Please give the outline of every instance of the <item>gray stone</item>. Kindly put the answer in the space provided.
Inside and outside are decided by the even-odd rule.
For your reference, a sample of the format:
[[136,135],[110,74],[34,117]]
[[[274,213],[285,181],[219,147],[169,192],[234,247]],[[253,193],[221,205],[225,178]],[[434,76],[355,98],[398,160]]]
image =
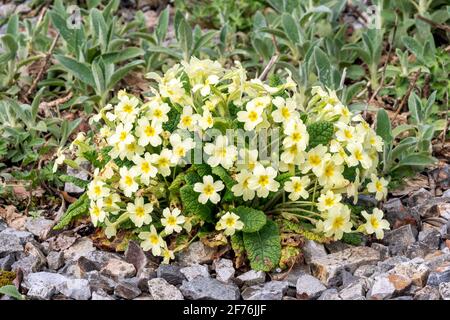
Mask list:
[[65,276],[55,273],[41,272],[25,275],[23,286],[28,289],[27,296],[31,299],[38,299],[47,300],[51,298],[57,291],[57,287],[68,280]]
[[342,273],[344,270],[353,273],[360,265],[375,264],[380,260],[380,255],[379,251],[366,247],[353,247],[348,249],[328,255],[324,257],[320,257],[313,260],[310,265],[312,274],[327,285],[340,285],[342,282]]
[[424,230],[420,231],[418,237],[418,241],[426,246],[431,249],[438,249],[441,239],[441,234],[435,229],[426,229],[428,230]]
[[[326,243],[325,246],[326,250],[327,249],[329,253],[336,253],[353,247],[353,246],[348,244],[341,241],[333,241],[329,243]],[[319,258],[318,256],[317,258]]]
[[259,284],[264,283],[266,278],[266,275],[264,271],[259,271],[251,270],[242,274],[236,278],[236,282],[239,284],[243,284],[249,286],[251,286]]
[[437,268],[447,264],[447,262],[450,262],[450,253],[446,253],[442,252],[442,254],[439,254],[434,256],[430,256],[425,258],[425,264],[433,271]]
[[153,300],[184,300],[183,296],[180,290],[176,287],[167,282],[165,279],[159,278],[155,278],[148,281],[148,288],[150,295]]
[[202,299],[219,300],[238,300],[240,297],[240,293],[238,287],[234,284],[225,284],[213,278],[197,277],[191,281],[183,281],[183,283],[180,287],[180,290],[185,298],[196,300]]
[[136,271],[135,267],[131,264],[124,261],[123,260],[114,258],[115,259],[110,259],[106,264],[101,270],[101,273],[108,276],[113,277],[117,279],[126,278],[130,278],[136,275]]
[[416,228],[409,224],[387,232],[386,231],[383,241],[385,244],[389,246],[390,251],[391,255],[395,255],[404,254],[409,246],[414,243],[415,243],[416,239],[417,232]]
[[285,281],[271,281],[266,283],[248,287],[242,292],[242,298],[245,300],[281,300],[286,293],[289,287],[289,282]]
[[6,222],[1,218],[0,219],[0,232],[1,232],[7,228],[8,226]]
[[230,281],[234,278],[235,273],[235,269],[234,269],[232,260],[226,259],[217,259],[219,260],[214,260],[213,265],[214,270],[215,268],[216,275],[216,279],[222,282],[226,283]]
[[337,290],[333,288],[334,289],[328,289],[322,292],[322,293],[318,299],[319,300],[342,300]]
[[1,237],[2,236],[18,238],[21,245],[25,245],[26,243],[34,240],[34,237],[32,233],[26,231],[22,231],[11,228],[7,228],[0,233],[0,239]]
[[419,242],[417,242],[412,244],[406,249],[405,254],[408,258],[412,259],[417,258],[423,258],[425,257],[432,252],[434,251],[424,244]]
[[428,285],[422,288],[423,289],[418,290],[414,296],[414,300],[438,300],[440,299],[440,295],[439,291],[437,287],[429,286]]
[[281,281],[287,281],[291,287],[295,287],[298,277],[299,277],[304,274],[311,274],[310,268],[308,265],[297,263],[289,270],[279,273],[279,270],[277,270],[271,274],[269,275],[272,280]]
[[378,262],[378,264],[377,265],[380,272],[386,272],[390,270],[396,266],[397,264],[410,261],[410,259],[404,256],[396,256],[392,257],[383,261]]
[[18,252],[22,252],[24,250],[23,245],[18,237],[12,236],[3,233],[6,231],[4,231],[0,233],[0,257],[4,257],[4,256]]
[[41,240],[46,240],[49,236],[55,223],[53,220],[46,219],[42,217],[33,218],[29,217],[26,222],[25,225],[26,230],[27,230],[37,237]]
[[138,286],[126,281],[122,281],[115,287],[114,294],[119,297],[127,300],[131,300],[137,297],[142,293]]
[[142,291],[148,291],[148,282],[149,280],[157,277],[156,269],[149,267],[145,267],[140,270],[139,271],[136,276],[138,280],[138,286],[141,290]]
[[110,296],[101,290],[95,292],[93,292],[91,298],[91,300],[116,300],[111,296]]
[[444,283],[440,283],[439,286],[439,292],[443,300],[450,300],[450,282],[446,282]]
[[407,203],[409,207],[414,207],[422,205],[428,200],[432,198],[432,194],[427,190],[423,188],[420,188],[420,189],[416,191],[410,195],[409,196],[407,200]]
[[198,265],[194,265],[186,267],[180,269],[180,272],[185,276],[188,281],[190,281],[197,277],[210,277],[210,276],[207,265],[202,265],[196,264]]
[[97,263],[83,256],[81,256],[76,262],[76,266],[78,267],[81,275],[87,272],[93,271],[97,271],[101,269],[101,266]]
[[390,224],[391,228],[395,229],[403,225],[413,222],[416,224],[418,223],[418,218],[411,210],[406,208],[402,203],[400,199],[394,198],[386,202],[383,206],[384,217],[387,219]]
[[324,245],[319,243],[315,241],[306,239],[304,244],[302,248],[302,252],[306,263],[310,264],[312,260],[317,258],[326,256],[327,254]]
[[64,252],[64,256],[66,261],[68,260],[77,261],[81,256],[85,256],[89,254],[91,252],[96,250],[91,239],[90,239],[86,237],[78,239],[73,245],[72,245],[67,249]]
[[442,195],[442,197],[450,198],[450,189],[449,189],[445,191],[444,191]]
[[420,215],[423,219],[435,217],[440,217],[446,219],[450,219],[450,198],[431,198],[417,209]]
[[191,244],[187,249],[179,253],[178,258],[181,264],[185,265],[185,266],[197,264],[204,264],[211,263],[214,259],[218,249],[205,246],[202,242],[196,241]]
[[112,294],[117,284],[114,280],[108,277],[101,275],[100,272],[96,271],[91,271],[85,275],[85,279],[89,281],[89,288],[90,286],[92,292],[99,291],[101,291],[100,290],[109,294]]
[[159,278],[163,278],[169,283],[173,285],[179,285],[185,280],[185,276],[180,271],[181,267],[174,265],[161,264],[156,270],[158,279]]
[[400,296],[398,297],[396,297],[388,300],[413,300],[413,297],[411,296]]
[[369,291],[368,294],[368,298],[372,300],[379,300],[388,299],[392,297],[395,292],[395,288],[394,284],[390,282],[387,276],[383,275],[381,276],[377,276],[372,287]]
[[9,17],[10,15],[14,13],[16,6],[16,5],[12,3],[8,3],[6,4],[0,5],[0,17],[5,18]]
[[134,266],[138,272],[147,265],[148,261],[147,257],[146,257],[145,253],[139,245],[139,244],[134,241],[129,241],[129,243],[126,251],[125,252],[125,261],[134,265]]
[[342,286],[346,286],[352,283],[359,281],[360,279],[359,277],[355,276],[351,273],[345,270],[344,269],[341,273],[342,282]]
[[367,288],[366,283],[362,281],[358,281],[350,284],[344,287],[340,290],[339,295],[342,300],[360,300],[364,299]]
[[88,281],[84,279],[68,279],[57,286],[57,290],[67,297],[77,300],[88,300],[91,296],[91,292]]
[[14,272],[20,269],[25,274],[35,273],[40,271],[43,269],[43,265],[41,260],[37,256],[31,255],[24,255],[11,265],[11,268]]
[[304,299],[314,299],[320,296],[323,291],[327,289],[318,279],[310,275],[305,274],[299,277],[297,281],[296,288],[297,298]]
[[411,279],[412,283],[417,286],[422,287],[424,286],[427,280],[430,270],[424,263],[424,259],[416,258],[415,259],[397,264],[394,268],[389,271],[390,274],[395,274],[404,276]]
[[435,286],[439,286],[441,283],[450,282],[450,266],[446,266],[448,267],[444,267],[438,268],[434,271],[430,273],[428,278],[427,285]]
[[15,254],[9,254],[2,258],[0,258],[0,270],[9,271],[11,270],[11,268],[15,261]]
[[373,275],[374,273],[379,271],[379,269],[377,266],[373,265],[362,265],[355,270],[354,275],[354,276],[359,277],[363,277],[367,278]]
[[389,253],[389,249],[388,247],[383,245],[379,243],[372,243],[370,247],[380,252],[380,258],[381,260],[385,260],[385,259],[389,258],[390,254]]
[[64,255],[62,252],[52,251],[47,255],[47,264],[49,269],[53,270],[57,270],[61,268],[64,264]]

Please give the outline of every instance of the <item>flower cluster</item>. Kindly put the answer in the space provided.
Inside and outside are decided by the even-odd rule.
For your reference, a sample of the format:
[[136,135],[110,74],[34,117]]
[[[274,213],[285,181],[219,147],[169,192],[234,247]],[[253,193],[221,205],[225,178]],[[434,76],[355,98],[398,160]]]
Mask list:
[[[291,215],[314,225],[317,233],[339,240],[344,233],[363,232],[381,238],[388,225],[380,210],[374,209],[372,214],[353,212],[351,200],[356,203],[359,193],[374,194],[377,200],[385,199],[387,192],[387,181],[377,175],[378,154],[382,149],[383,141],[360,115],[354,115],[339,100],[335,93],[318,87],[313,89],[312,98],[306,102],[289,76],[285,82],[270,85],[257,79],[247,79],[247,74],[238,62],[232,69],[225,69],[216,61],[193,59],[173,66],[163,76],[151,72],[148,77],[156,81],[156,86],[144,102],[124,91],[119,91],[116,105],[106,105],[93,120],[102,124],[94,139],[99,163],[87,191],[90,202],[90,214],[93,225],[105,227],[106,236],[113,237],[119,228],[131,229],[141,241],[142,248],[169,261],[181,247],[172,239],[183,232],[192,240],[194,227],[214,222],[216,231],[229,237],[244,228],[245,217],[237,215],[233,209],[241,204],[260,209],[272,217],[278,214]],[[231,130],[257,135],[275,129],[280,133],[264,146],[254,144],[255,139],[236,146],[235,137],[226,134]],[[194,204],[179,196],[179,188],[185,184],[191,184],[195,205],[213,212],[212,221],[207,221],[192,208]],[[86,150],[92,150],[91,140],[77,139],[78,155],[86,158]],[[207,167],[206,173],[200,173],[195,157],[196,150],[200,152],[200,164]],[[192,182],[187,176],[197,177]],[[279,149],[273,147],[275,141]]]

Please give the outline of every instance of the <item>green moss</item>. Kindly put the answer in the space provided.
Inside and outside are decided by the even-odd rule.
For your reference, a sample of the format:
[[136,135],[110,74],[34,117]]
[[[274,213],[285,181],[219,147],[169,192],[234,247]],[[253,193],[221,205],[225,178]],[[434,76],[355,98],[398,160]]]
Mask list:
[[15,272],[9,271],[0,271],[0,287],[6,286],[7,285],[11,285],[16,276]]

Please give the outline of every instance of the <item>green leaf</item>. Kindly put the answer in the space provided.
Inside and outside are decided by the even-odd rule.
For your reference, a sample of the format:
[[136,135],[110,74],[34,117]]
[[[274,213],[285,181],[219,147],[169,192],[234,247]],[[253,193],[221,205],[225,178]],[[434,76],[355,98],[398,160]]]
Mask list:
[[221,166],[217,166],[211,169],[213,174],[218,176],[224,183],[226,187],[226,188],[231,189],[237,182],[234,180],[232,178],[226,170]]
[[309,135],[309,148],[313,148],[321,144],[325,146],[330,142],[333,136],[334,132],[334,128],[333,123],[326,121],[318,121],[307,126],[307,130]]
[[208,175],[211,175],[212,173],[211,167],[207,164],[193,164],[192,166],[196,171],[199,175],[201,177]]
[[326,86],[330,88],[332,88],[332,80],[331,75],[332,67],[328,57],[319,47],[315,47],[317,48],[314,48],[314,57],[317,74],[321,83]]
[[81,188],[86,188],[89,183],[90,182],[76,177],[63,174],[64,175],[60,175],[59,178],[62,182],[66,182],[71,183]]
[[182,202],[183,208],[189,214],[198,216],[201,220],[212,223],[213,219],[210,207],[206,205],[199,203],[198,200],[199,193],[195,192],[192,185],[186,185],[180,188],[180,197]]
[[244,244],[252,269],[259,271],[270,271],[276,267],[279,262],[281,255],[281,240],[277,224],[269,219],[261,230],[253,233],[243,233]]
[[130,47],[123,50],[119,51],[112,52],[104,54],[101,56],[105,64],[114,64],[127,60],[140,56],[144,55],[144,51],[140,48],[134,47]]
[[385,109],[384,111],[382,108],[378,110],[377,116],[376,133],[383,139],[385,143],[391,143],[393,139],[391,124],[387,113]]
[[245,233],[251,233],[259,231],[266,223],[267,219],[265,213],[262,211],[258,210],[248,207],[240,206],[232,210],[232,211],[239,216],[241,221],[245,224],[241,231]]
[[89,207],[89,199],[86,192],[79,199],[70,205],[65,213],[58,223],[54,228],[54,230],[60,230],[71,223],[73,220],[79,217],[88,213]]
[[426,166],[432,164],[436,162],[436,158],[433,157],[429,155],[423,154],[412,154],[405,157],[398,163],[397,167],[406,166]]
[[195,185],[193,184],[203,181],[197,172],[189,171],[184,175],[184,178],[187,184],[191,185]]
[[184,53],[185,61],[186,59],[187,61],[191,54],[192,44],[193,40],[192,35],[192,30],[188,23],[187,23],[185,19],[182,19],[179,23],[178,30],[178,34],[179,36],[178,41],[180,42],[180,46],[182,49]]
[[7,286],[0,287],[0,294],[6,295],[11,297],[17,300],[24,300],[24,298],[22,295],[14,285],[5,285]]
[[282,21],[283,28],[286,33],[286,34],[290,41],[294,44],[300,44],[300,38],[299,34],[298,27],[294,19],[291,15],[287,13],[283,13],[282,18],[281,17]]
[[156,34],[158,41],[160,45],[165,38],[167,32],[169,21],[169,7],[168,7],[163,11],[162,11],[160,15],[158,20],[158,24],[156,28]]
[[112,75],[108,84],[108,88],[107,89],[109,90],[113,89],[114,85],[119,81],[124,78],[124,76],[137,66],[142,64],[145,62],[142,60],[137,60],[132,62],[131,62],[115,71]]
[[85,63],[78,62],[78,61],[72,58],[61,55],[56,55],[55,57],[59,63],[60,63],[78,79],[93,88],[95,88],[95,83],[93,75],[89,65]]

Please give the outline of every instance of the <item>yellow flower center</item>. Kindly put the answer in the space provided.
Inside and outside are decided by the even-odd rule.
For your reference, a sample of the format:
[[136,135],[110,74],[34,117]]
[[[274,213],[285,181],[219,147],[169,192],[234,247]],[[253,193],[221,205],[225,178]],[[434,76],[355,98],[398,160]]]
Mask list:
[[282,107],[281,109],[281,113],[284,118],[289,118],[291,114],[288,108],[286,107]]
[[302,184],[299,182],[298,182],[294,184],[293,188],[294,192],[300,192],[303,188]]
[[172,216],[169,216],[167,219],[167,224],[173,226],[177,225],[177,221],[176,217]]
[[257,121],[258,117],[258,113],[254,111],[251,111],[248,113],[248,117],[251,122],[253,122]]
[[126,131],[122,131],[120,134],[119,139],[120,141],[124,141],[127,137],[127,133]]
[[346,129],[344,130],[344,134],[347,139],[351,139],[353,136],[352,132],[350,130]]
[[125,104],[123,107],[123,111],[127,113],[131,113],[133,110],[134,109],[132,105],[129,104]]
[[143,207],[141,206],[138,207],[137,206],[135,210],[136,216],[140,217],[140,218],[144,216],[145,212]]
[[292,135],[292,139],[296,142],[300,141],[302,139],[302,135],[301,133],[297,131],[298,132],[296,132]]
[[317,155],[311,155],[309,158],[309,160],[310,164],[314,166],[318,166],[321,162],[321,158]]
[[356,150],[354,153],[355,158],[359,161],[361,161],[363,158],[362,151],[360,150]]
[[213,186],[208,184],[208,185],[205,186],[203,191],[205,195],[209,195],[208,196],[212,195],[215,191]]
[[141,167],[141,171],[145,173],[149,173],[150,169],[150,164],[147,162],[142,162]]
[[162,117],[163,113],[160,109],[156,109],[155,111],[154,109],[153,116],[157,118],[158,118]]
[[98,216],[96,217],[100,216],[101,211],[99,207],[98,208],[97,206],[93,208],[92,211],[93,215]]
[[184,126],[187,127],[191,126],[192,122],[192,117],[190,116],[184,116],[181,121]]
[[229,227],[233,227],[235,224],[235,219],[231,217],[230,217],[226,219],[225,222],[226,226]]
[[383,186],[381,182],[379,181],[378,181],[375,183],[375,187],[378,192],[381,192],[383,190]]
[[175,151],[175,154],[180,157],[184,157],[186,153],[186,151],[184,147],[177,147]]
[[167,158],[161,157],[160,159],[159,157],[158,164],[159,166],[164,167],[169,165],[169,160]]
[[324,172],[325,176],[330,177],[332,177],[334,175],[335,169],[333,165],[327,165],[325,168]]
[[156,234],[152,234],[151,236],[150,234],[149,240],[151,244],[156,245],[159,243],[159,240],[157,235]]
[[133,178],[130,176],[125,176],[124,181],[126,185],[131,186],[133,183]]
[[370,222],[374,229],[377,229],[379,226],[379,222],[377,218],[375,217],[371,217]]
[[154,128],[151,126],[147,126],[144,130],[145,134],[149,137],[150,137],[154,136],[156,132]]
[[269,177],[266,175],[261,175],[258,180],[258,184],[263,187],[267,186],[269,183]]
[[109,206],[109,207],[113,205],[113,202],[111,197],[108,197],[104,199],[104,202],[105,206]]
[[333,206],[335,201],[334,200],[333,198],[325,198],[324,205],[325,203],[325,206],[329,207]]
[[343,226],[345,221],[344,221],[343,217],[340,216],[336,217],[333,221],[333,229],[341,229]]
[[222,157],[222,158],[226,157],[227,153],[227,151],[226,147],[219,147],[216,151],[215,153],[217,157]]
[[94,195],[95,193],[98,197],[101,193],[101,191],[102,191],[100,186],[95,186],[94,189]]

